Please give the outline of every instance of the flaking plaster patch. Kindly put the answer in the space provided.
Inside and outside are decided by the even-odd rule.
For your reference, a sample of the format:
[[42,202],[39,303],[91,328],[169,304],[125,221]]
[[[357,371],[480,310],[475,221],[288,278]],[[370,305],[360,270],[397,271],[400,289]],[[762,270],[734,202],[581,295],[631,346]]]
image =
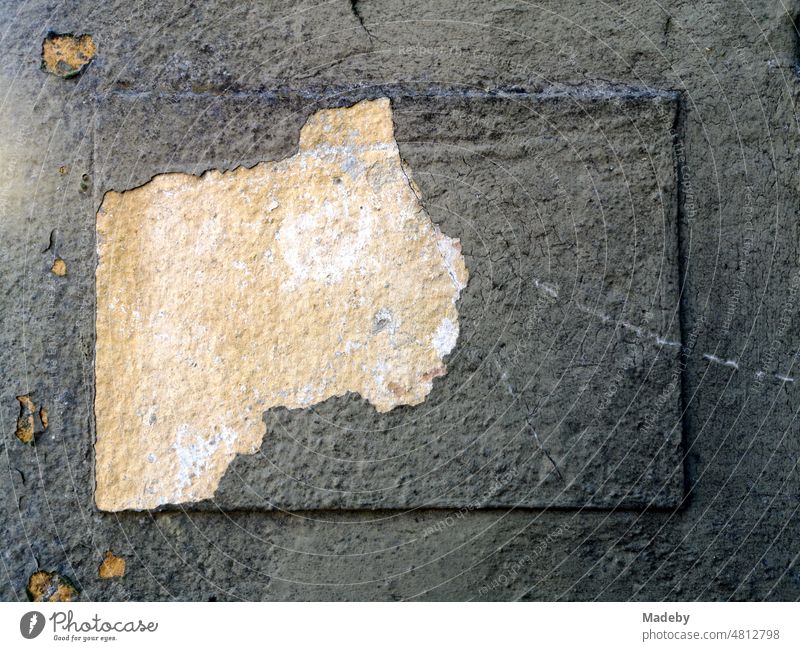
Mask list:
[[80,593],[73,583],[66,577],[54,572],[49,572],[44,570],[40,570],[33,573],[29,578],[26,588],[26,592],[30,601],[37,602],[69,602],[77,600]]
[[209,171],[199,177],[180,173],[160,174],[138,189],[107,193],[97,216],[98,243],[96,377],[96,503],[103,510],[143,509],[211,498],[228,465],[237,453],[252,454],[259,448],[264,433],[261,412],[273,407],[301,408],[354,391],[381,411],[425,401],[435,378],[447,373],[443,358],[453,350],[459,333],[456,303],[468,277],[459,242],[442,234],[425,212],[395,143],[389,100],[381,99],[315,113],[301,130],[299,152],[291,158],[227,172]]
[[[19,405],[19,412],[15,434],[19,441],[26,444],[34,445],[38,436],[47,430],[49,426],[49,414],[46,408],[42,406],[38,410],[30,395],[21,395],[16,397]],[[41,426],[38,432],[36,430],[36,418],[37,412]]]
[[82,72],[95,56],[97,49],[92,37],[88,34],[78,35],[49,33],[44,40],[42,46],[42,65],[43,69],[57,76],[65,78],[73,77]]

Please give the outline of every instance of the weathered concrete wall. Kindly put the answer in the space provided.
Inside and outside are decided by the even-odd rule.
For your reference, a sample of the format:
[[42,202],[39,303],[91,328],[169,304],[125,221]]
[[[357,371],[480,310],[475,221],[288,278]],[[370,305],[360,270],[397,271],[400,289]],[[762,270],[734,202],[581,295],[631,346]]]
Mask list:
[[[90,6],[4,3],[0,103],[0,269],[5,280],[0,331],[0,404],[3,512],[3,599],[24,599],[29,578],[40,568],[65,578],[36,575],[34,591],[92,599],[629,599],[793,599],[800,595],[797,370],[800,265],[797,256],[798,169],[796,3],[761,2],[485,3],[337,2],[324,4],[280,2],[261,5],[124,3]],[[165,172],[197,173],[289,158],[297,151],[300,128],[314,111],[388,96],[399,150],[416,182],[424,210],[447,237],[460,238],[470,279],[458,303],[461,336],[425,403],[380,414],[357,396],[332,398],[311,409],[266,411],[261,450],[234,460],[212,500],[152,511],[107,513],[95,507],[95,412],[96,214],[106,192],[132,189]],[[59,65],[51,51],[42,70],[43,43],[49,31],[92,36]],[[26,432],[31,412],[35,445],[16,437],[20,415]]]

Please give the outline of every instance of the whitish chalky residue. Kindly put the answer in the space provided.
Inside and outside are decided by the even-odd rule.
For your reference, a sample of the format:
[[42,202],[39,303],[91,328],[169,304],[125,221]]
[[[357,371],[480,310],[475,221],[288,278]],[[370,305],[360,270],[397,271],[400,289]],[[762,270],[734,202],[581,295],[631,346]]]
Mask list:
[[436,378],[447,373],[443,358],[455,348],[459,330],[456,302],[468,279],[459,241],[442,234],[423,210],[394,140],[389,101],[384,99],[316,113],[302,129],[298,154],[288,159],[224,173],[212,170],[200,177],[164,173],[138,189],[107,193],[98,215],[96,395],[96,502],[104,510],[142,509],[210,498],[235,454],[256,452],[265,433],[261,413],[270,407],[304,408],[347,392],[357,392],[381,411],[425,401]]

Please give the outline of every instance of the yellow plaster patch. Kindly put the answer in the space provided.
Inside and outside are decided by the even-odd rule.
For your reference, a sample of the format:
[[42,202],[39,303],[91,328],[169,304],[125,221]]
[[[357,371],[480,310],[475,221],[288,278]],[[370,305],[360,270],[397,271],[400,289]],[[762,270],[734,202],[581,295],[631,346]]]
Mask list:
[[349,392],[359,393],[381,412],[425,401],[435,378],[447,373],[443,358],[454,348],[459,330],[456,302],[468,276],[458,240],[443,235],[423,210],[394,140],[390,101],[382,99],[315,113],[302,129],[296,156],[229,172],[209,171],[199,177],[180,173],[160,174],[138,189],[107,193],[98,214],[96,389],[96,503],[103,510],[143,509],[210,498],[235,454],[257,452],[265,431],[260,414],[271,407],[303,408]]

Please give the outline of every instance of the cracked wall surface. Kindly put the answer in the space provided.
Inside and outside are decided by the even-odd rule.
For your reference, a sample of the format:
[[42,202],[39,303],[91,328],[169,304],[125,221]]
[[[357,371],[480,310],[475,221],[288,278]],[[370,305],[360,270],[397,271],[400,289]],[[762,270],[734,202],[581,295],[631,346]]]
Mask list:
[[288,159],[227,172],[208,171],[199,177],[180,173],[162,174],[135,190],[107,193],[98,214],[96,391],[96,502],[104,510],[141,509],[210,498],[235,453],[255,453],[265,432],[260,413],[273,407],[303,408],[352,391],[364,397],[380,412],[425,401],[435,379],[447,373],[443,359],[455,346],[459,330],[456,302],[468,279],[459,241],[443,235],[425,213],[397,152],[388,98],[315,113],[301,130],[298,154]]
[[[800,168],[797,2],[544,0],[531,4],[417,0],[239,3],[46,3],[4,3],[0,162],[0,409],[5,434],[0,439],[0,599],[161,600],[796,600],[800,594],[797,549],[800,492],[797,382]],[[314,111],[390,96],[397,141],[432,221],[461,242],[470,278],[459,299],[459,340],[424,403],[383,412],[353,394],[301,409],[271,408],[264,417],[271,431],[255,455],[236,455],[210,504],[146,512],[103,512],[94,504],[96,215],[105,191],[135,188],[161,172],[199,173],[288,158],[296,152],[299,130]],[[48,33],[91,35],[97,54],[81,73],[67,79],[42,69],[43,40]],[[678,108],[655,122],[625,87],[676,90]],[[14,435],[30,414],[17,397],[47,408],[47,429],[34,418],[33,446]],[[126,562],[124,577],[98,571],[109,551]],[[542,447],[558,464],[563,482],[524,426],[529,411]],[[658,197],[675,196],[673,219],[659,218]],[[290,491],[275,467],[296,478]],[[658,280],[675,268],[671,287]]]

